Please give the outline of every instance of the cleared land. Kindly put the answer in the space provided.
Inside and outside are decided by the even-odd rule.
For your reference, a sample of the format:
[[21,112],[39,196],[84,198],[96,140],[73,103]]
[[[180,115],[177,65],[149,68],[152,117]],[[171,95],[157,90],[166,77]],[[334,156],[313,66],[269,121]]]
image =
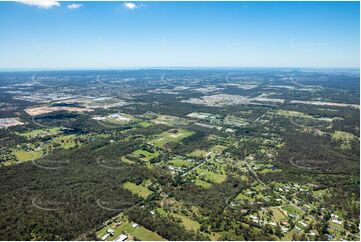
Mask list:
[[135,183],[129,182],[127,182],[123,184],[123,188],[127,189],[132,192],[132,193],[137,195],[145,199],[150,195],[153,193],[148,189],[148,188],[141,185],[136,185]]

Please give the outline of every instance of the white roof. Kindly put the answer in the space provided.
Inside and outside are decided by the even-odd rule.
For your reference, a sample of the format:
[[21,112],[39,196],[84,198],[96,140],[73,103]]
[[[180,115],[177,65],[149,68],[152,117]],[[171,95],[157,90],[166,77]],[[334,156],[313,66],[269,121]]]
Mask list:
[[128,237],[126,234],[121,234],[115,241],[117,242],[126,240]]
[[104,235],[104,236],[100,239],[104,241],[105,240],[108,238],[109,234],[108,233]]

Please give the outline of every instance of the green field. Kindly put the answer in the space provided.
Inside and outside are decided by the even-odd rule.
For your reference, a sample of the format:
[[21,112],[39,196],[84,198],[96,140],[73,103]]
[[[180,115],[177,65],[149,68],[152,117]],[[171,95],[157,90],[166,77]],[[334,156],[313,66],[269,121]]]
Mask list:
[[151,121],[156,124],[161,124],[169,126],[175,126],[184,125],[188,123],[189,122],[181,118],[175,116],[165,115],[159,115],[159,116]]
[[137,228],[131,227],[133,226],[129,223],[124,222],[124,223],[119,226],[121,230],[130,235],[139,239],[143,241],[163,241],[166,240],[154,232],[151,231],[141,226],[140,226]]
[[342,131],[335,131],[332,135],[332,139],[336,140],[349,141],[350,141],[356,138],[357,137],[353,135],[353,134]]
[[187,137],[188,137],[194,133],[194,132],[183,129],[173,129],[164,132],[158,135],[157,137],[150,141],[153,144],[158,147],[163,147],[166,143],[171,142],[178,142]]
[[209,188],[213,185],[212,184],[204,181],[200,179],[197,178],[195,181],[195,185],[199,186],[200,187],[208,189]]
[[117,113],[115,114],[111,114],[107,116],[106,116],[104,120],[101,120],[101,122],[112,124],[127,124],[134,121],[135,120],[133,116],[128,114],[121,113]]
[[76,135],[72,135],[74,134],[70,135],[66,135],[53,138],[52,140],[54,144],[59,144],[61,148],[66,149],[70,149],[75,147],[77,143],[74,139],[76,138]]
[[134,156],[138,158],[139,158],[144,161],[148,161],[152,159],[153,158],[157,157],[159,154],[160,153],[156,152],[153,153],[146,150],[140,149],[137,150],[132,153],[133,157]]
[[310,115],[306,114],[302,112],[295,111],[289,110],[278,110],[274,113],[281,116],[290,117],[306,118],[310,118],[310,119],[314,118]]
[[141,185],[136,185],[135,183],[129,182],[127,182],[123,184],[123,188],[130,190],[132,193],[137,195],[145,199],[150,195],[152,194],[152,193],[148,188]]
[[191,230],[195,231],[199,230],[200,226],[200,224],[198,222],[191,219],[183,215],[176,214],[174,213],[169,213],[173,216],[180,219],[181,221],[181,222],[187,230]]
[[288,206],[283,206],[282,209],[284,210],[288,213],[299,215],[303,214],[303,211],[302,211],[291,205],[286,205]]
[[[119,226],[115,228],[111,226],[106,226],[100,230],[96,233],[98,238],[102,238],[106,233],[106,231],[110,228],[112,228],[114,232],[114,235],[107,238],[107,242],[108,241],[116,240],[122,233],[125,233],[138,239],[144,241],[164,241],[165,239],[158,235],[158,234],[147,229],[142,226],[138,226],[137,228],[134,228],[130,222],[124,221],[119,225]],[[113,222],[112,225],[114,224]]]
[[43,150],[41,149],[37,151],[31,151],[19,150],[15,150],[12,152],[15,156],[17,160],[22,162],[27,161],[40,159],[43,155]]
[[168,215],[167,214],[167,213],[163,208],[157,207],[159,208],[156,208],[157,213],[162,216]]
[[236,197],[235,199],[238,200],[242,201],[243,200],[253,201],[254,199],[248,196],[243,194],[244,193],[239,193]]
[[287,219],[284,214],[283,214],[279,208],[270,208],[271,211],[272,209],[273,215],[273,216],[276,222],[278,223],[279,221]]
[[183,158],[176,158],[174,159],[170,161],[169,160],[169,164],[179,167],[191,167],[195,164],[191,161],[182,159]]
[[227,177],[227,175],[223,174],[214,173],[214,172],[207,170],[199,168],[195,170],[199,175],[204,176],[205,179],[208,180],[213,183],[221,183],[225,181]]
[[209,152],[210,151],[200,150],[196,150],[192,152],[188,155],[195,157],[205,157]]
[[222,145],[216,145],[211,148],[212,154],[219,154],[224,151],[227,147]]
[[145,128],[151,126],[152,124],[152,123],[144,121],[143,121],[139,123],[138,123],[141,127]]
[[18,133],[17,134],[17,135],[22,136],[28,139],[32,139],[38,137],[43,137],[56,135],[60,133],[61,133],[61,128],[55,127],[55,128],[37,129],[28,132]]
[[192,135],[193,133],[193,132],[188,130],[182,129],[173,129],[162,133],[152,140],[150,142],[156,146],[161,147],[163,147],[166,143],[171,142],[178,142],[187,137]]
[[236,127],[243,127],[249,124],[246,120],[242,118],[236,117],[230,115],[226,117],[224,121],[224,124]]

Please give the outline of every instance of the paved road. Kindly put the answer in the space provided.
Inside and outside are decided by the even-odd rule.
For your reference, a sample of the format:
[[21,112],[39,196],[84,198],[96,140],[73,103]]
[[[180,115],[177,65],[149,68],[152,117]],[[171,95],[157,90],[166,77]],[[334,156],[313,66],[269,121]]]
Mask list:
[[193,171],[201,166],[210,160],[212,159],[204,159],[204,161],[199,164],[191,169],[187,171],[180,176],[184,177],[185,176],[189,173]]

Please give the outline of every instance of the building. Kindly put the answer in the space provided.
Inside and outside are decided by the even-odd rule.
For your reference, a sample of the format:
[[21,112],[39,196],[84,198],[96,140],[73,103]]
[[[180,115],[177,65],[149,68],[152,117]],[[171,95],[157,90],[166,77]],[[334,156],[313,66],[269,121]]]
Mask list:
[[136,228],[140,226],[136,223],[133,223],[132,226],[134,228]]
[[115,241],[116,242],[125,241],[128,237],[129,236],[125,234],[121,234]]
[[109,236],[109,234],[108,233],[104,235],[101,239],[101,240],[105,241]]
[[331,221],[334,223],[341,225],[342,223],[343,222],[337,219],[332,219]]
[[108,229],[107,232],[109,235],[113,236],[114,235],[114,231],[112,229]]

